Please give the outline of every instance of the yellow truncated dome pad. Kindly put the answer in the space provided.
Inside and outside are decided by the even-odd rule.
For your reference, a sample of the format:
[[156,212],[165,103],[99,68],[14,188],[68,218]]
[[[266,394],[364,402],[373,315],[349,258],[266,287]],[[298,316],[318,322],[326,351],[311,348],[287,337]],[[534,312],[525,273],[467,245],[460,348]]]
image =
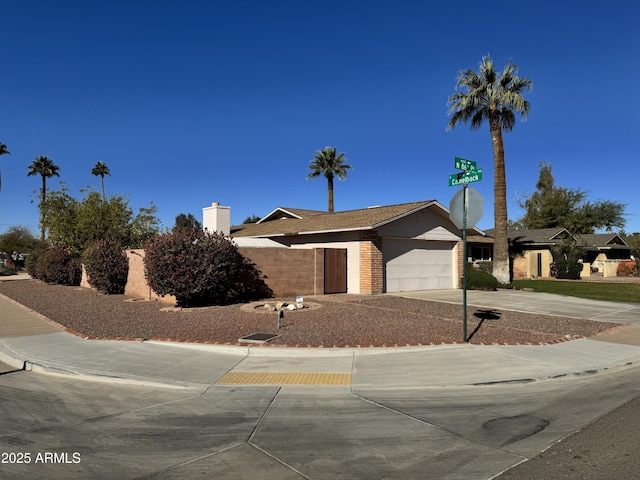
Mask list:
[[351,374],[339,373],[288,373],[266,372],[229,372],[216,382],[216,384],[234,384],[257,385],[319,385],[342,386],[347,386],[351,385]]

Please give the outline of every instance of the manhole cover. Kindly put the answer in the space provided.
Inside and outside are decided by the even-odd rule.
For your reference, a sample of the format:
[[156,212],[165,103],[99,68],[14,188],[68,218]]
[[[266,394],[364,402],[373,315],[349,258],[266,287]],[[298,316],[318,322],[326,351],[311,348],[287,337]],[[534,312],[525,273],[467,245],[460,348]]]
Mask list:
[[279,335],[275,334],[261,333],[257,333],[240,338],[238,341],[242,343],[264,343],[269,341],[279,336]]

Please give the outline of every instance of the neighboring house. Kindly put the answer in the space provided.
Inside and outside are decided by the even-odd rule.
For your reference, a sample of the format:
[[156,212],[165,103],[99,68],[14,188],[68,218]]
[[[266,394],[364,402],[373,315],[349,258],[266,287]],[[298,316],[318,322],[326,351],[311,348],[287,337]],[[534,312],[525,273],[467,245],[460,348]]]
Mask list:
[[564,228],[551,228],[528,230],[510,230],[508,234],[514,279],[548,277],[550,276],[550,266],[553,261],[551,247],[559,244],[568,238],[584,247],[583,267],[582,276],[589,276],[593,269],[605,276],[615,276],[618,261],[631,258],[631,249],[619,235],[613,233],[574,235]]
[[579,241],[585,246],[585,255],[584,262],[588,263],[606,276],[615,276],[617,267],[620,260],[630,260],[632,257],[631,252],[631,248],[620,235],[611,233],[606,233],[602,234],[584,234],[579,236]]
[[[461,232],[449,218],[449,210],[434,200],[425,201],[331,213],[323,211],[277,207],[257,223],[230,227],[229,232],[220,229],[216,222],[224,224],[228,208],[215,204],[203,210],[203,225],[207,230],[227,232],[241,248],[259,246],[260,242],[267,242],[266,248],[276,245],[293,250],[308,249],[325,249],[329,259],[325,258],[325,265],[336,265],[325,269],[324,276],[343,277],[344,293],[366,294],[431,289],[458,289],[463,263]],[[468,235],[483,237],[483,232],[477,229],[468,229]],[[282,256],[283,262],[287,262],[286,256]]]

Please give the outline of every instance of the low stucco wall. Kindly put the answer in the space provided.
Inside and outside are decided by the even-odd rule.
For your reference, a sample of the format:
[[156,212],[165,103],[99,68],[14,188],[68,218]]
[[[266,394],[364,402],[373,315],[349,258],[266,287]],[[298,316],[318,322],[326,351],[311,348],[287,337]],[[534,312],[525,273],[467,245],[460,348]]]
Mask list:
[[604,262],[603,263],[603,276],[606,277],[616,277],[617,275],[617,269],[619,262],[620,261],[606,261]]
[[581,278],[588,277],[591,275],[591,264],[587,262],[583,262],[583,267],[581,273]]

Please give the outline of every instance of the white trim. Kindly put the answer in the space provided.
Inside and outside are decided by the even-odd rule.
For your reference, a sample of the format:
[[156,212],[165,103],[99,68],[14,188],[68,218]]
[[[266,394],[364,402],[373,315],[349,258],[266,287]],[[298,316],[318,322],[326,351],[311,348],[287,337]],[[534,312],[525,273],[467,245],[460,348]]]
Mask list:
[[[294,218],[298,219],[302,219],[303,218],[281,207],[276,207],[275,209],[270,212],[265,216],[259,220],[256,224],[259,224],[268,219],[272,215],[279,211],[291,216]],[[273,220],[268,220],[271,221]]]

